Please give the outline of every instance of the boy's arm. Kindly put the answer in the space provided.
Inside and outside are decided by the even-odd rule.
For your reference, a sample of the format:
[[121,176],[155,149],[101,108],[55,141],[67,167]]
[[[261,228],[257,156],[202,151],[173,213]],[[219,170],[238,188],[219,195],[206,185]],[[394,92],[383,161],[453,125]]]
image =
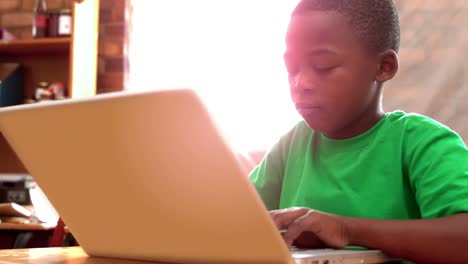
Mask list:
[[320,240],[328,246],[340,248],[350,245],[355,245],[379,249],[389,255],[419,263],[468,263],[468,213],[462,213],[441,218],[417,220],[385,220],[350,218],[327,214],[306,208],[293,208],[270,212],[279,229],[285,228],[289,229],[282,235],[289,245],[294,243],[300,247],[308,247],[319,244],[316,240]]
[[399,257],[419,263],[468,263],[468,213],[462,213],[446,217],[421,220],[382,220],[360,219],[349,219],[345,220],[350,235],[349,240],[350,244],[354,244],[361,245],[365,247],[378,248],[390,255]]

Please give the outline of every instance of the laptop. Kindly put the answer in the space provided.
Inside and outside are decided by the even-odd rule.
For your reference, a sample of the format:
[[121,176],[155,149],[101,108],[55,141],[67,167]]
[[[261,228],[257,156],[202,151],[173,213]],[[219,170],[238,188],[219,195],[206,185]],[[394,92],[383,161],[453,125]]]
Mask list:
[[59,213],[85,252],[90,256],[155,261],[165,263],[259,263],[272,264],[379,263],[391,260],[378,250],[289,250],[269,216],[263,203],[214,123],[207,110],[197,94],[190,90],[173,90],[132,93],[126,92],[102,95],[86,99],[66,100],[9,107],[0,109],[0,130]]

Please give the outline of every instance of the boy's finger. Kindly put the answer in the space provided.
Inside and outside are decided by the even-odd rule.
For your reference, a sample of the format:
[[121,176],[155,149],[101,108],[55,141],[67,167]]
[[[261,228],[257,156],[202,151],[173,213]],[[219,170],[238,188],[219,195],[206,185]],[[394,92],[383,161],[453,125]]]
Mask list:
[[283,237],[286,242],[290,247],[296,239],[304,232],[308,231],[314,233],[318,232],[317,228],[318,226],[316,214],[312,212],[301,216],[300,217],[295,219],[288,227],[287,231],[283,233]]
[[293,221],[307,213],[308,209],[304,208],[287,208],[289,209],[280,210],[270,213],[270,215],[278,229],[286,229]]

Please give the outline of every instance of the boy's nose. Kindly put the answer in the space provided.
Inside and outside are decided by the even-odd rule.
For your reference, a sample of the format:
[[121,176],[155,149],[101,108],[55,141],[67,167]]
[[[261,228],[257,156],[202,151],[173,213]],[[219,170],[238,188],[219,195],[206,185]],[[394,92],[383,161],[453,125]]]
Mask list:
[[310,77],[306,74],[305,75],[302,71],[298,73],[293,77],[292,78],[290,82],[291,87],[294,93],[308,93],[312,92],[314,85]]

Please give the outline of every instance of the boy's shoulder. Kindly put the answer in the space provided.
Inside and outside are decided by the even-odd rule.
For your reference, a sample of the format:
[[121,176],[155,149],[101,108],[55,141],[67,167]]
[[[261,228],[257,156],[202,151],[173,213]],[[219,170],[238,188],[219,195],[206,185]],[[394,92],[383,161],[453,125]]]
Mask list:
[[386,119],[389,124],[393,126],[397,126],[403,128],[406,132],[419,131],[432,131],[436,130],[443,131],[447,131],[453,132],[449,127],[427,116],[415,113],[407,113],[398,109],[397,111],[390,112],[386,114]]
[[402,111],[395,111],[387,114],[387,134],[391,134],[405,139],[402,141],[415,146],[420,145],[425,145],[432,144],[438,140],[445,139],[444,141],[439,141],[444,143],[450,142],[457,145],[464,145],[464,142],[460,135],[446,125],[427,116],[414,113],[406,113]]

